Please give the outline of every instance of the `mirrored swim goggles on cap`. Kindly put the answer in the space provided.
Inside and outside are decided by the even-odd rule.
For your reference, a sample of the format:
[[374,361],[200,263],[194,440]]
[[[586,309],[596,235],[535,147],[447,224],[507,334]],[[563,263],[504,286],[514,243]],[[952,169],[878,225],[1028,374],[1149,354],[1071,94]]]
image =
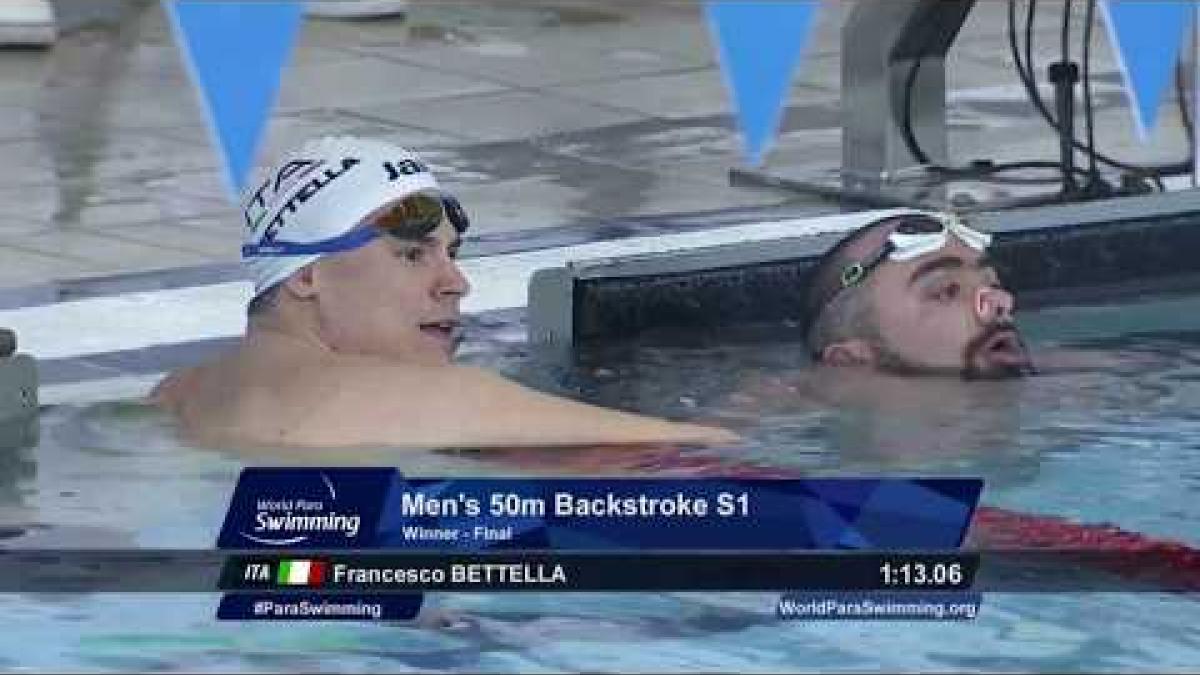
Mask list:
[[992,243],[992,235],[971,228],[953,214],[938,214],[912,213],[888,217],[874,223],[870,227],[886,226],[898,221],[885,243],[877,252],[863,260],[851,263],[841,270],[836,288],[817,306],[818,310],[824,307],[841,291],[863,283],[872,271],[886,260],[903,262],[935,252],[946,246],[951,234],[974,250],[983,251]]
[[293,242],[277,239],[242,245],[242,257],[267,256],[291,256],[335,253],[356,249],[385,234],[404,239],[413,239],[431,233],[445,217],[459,233],[465,232],[469,226],[468,216],[458,200],[452,196],[435,190],[425,190],[413,193],[394,203],[380,216],[366,220],[340,235],[327,239],[310,242]]

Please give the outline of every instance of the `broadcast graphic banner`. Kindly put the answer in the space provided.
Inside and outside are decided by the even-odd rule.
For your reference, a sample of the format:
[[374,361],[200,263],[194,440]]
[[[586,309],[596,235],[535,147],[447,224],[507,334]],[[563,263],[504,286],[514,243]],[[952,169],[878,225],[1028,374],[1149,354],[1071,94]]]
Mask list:
[[252,593],[232,593],[224,596],[218,608],[217,615],[218,620],[255,621],[407,621],[417,618],[423,603],[422,595],[341,594],[337,595]]
[[406,479],[394,468],[367,469],[246,468],[239,479],[217,546],[226,550],[281,550],[512,551],[743,551],[881,549],[954,550],[961,545],[983,485],[979,479],[806,479],[802,480],[670,479]]
[[218,609],[218,618],[234,620],[400,620],[417,616],[422,591],[561,590],[565,591],[730,590],[874,590],[904,588],[967,590],[972,586],[979,557],[958,553],[983,487],[979,479],[456,479],[406,478],[393,468],[252,468],[243,469],[218,540],[219,549],[249,553],[231,556],[223,566],[218,587],[228,592]]
[[[719,587],[726,590],[936,590],[1018,593],[1200,593],[1200,554],[1190,547],[1163,544],[1140,549],[976,549],[916,551],[659,552],[653,551],[613,553],[487,551],[470,553],[393,551],[261,551],[243,552],[178,549],[0,549],[0,593],[123,593],[210,593],[229,590],[279,593],[412,591],[466,589],[483,592],[514,590],[676,590]],[[561,565],[567,580],[556,579],[555,565]]]
[[863,591],[901,589],[964,590],[972,587],[980,560],[977,554],[913,552],[882,553],[847,551],[787,553],[500,553],[444,554],[426,553],[277,556],[267,555],[230,557],[219,580],[221,590],[408,592],[439,591],[777,591],[786,589]]

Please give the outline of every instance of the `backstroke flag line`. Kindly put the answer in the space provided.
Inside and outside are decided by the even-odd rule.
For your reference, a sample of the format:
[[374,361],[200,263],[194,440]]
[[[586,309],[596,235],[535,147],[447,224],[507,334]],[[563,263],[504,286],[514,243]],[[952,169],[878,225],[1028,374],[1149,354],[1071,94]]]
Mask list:
[[[227,184],[235,199],[245,182],[276,99],[280,81],[304,14],[301,0],[163,0],[178,43],[198,92],[212,133],[223,160]],[[759,166],[778,133],[792,78],[808,38],[818,6],[816,0],[709,0],[704,7],[749,164]],[[1158,109],[1170,83],[1182,44],[1196,14],[1195,0],[1100,0],[1111,43],[1119,62],[1139,135],[1146,139],[1156,125]]]
[[211,132],[222,157],[228,186],[236,202],[254,161],[263,131],[275,102],[283,69],[287,62],[302,19],[302,2],[287,0],[163,0],[190,75],[199,92]]
[[1139,136],[1145,140],[1155,128],[1159,107],[1171,81],[1186,33],[1191,27],[1195,6],[1194,0],[1102,0],[1101,4],[1111,42],[1123,76]]
[[793,73],[808,37],[817,3],[811,0],[777,1],[714,0],[706,3],[705,9],[727,86],[735,104],[735,114],[743,139],[744,150],[750,165],[761,165],[767,149],[777,134]]

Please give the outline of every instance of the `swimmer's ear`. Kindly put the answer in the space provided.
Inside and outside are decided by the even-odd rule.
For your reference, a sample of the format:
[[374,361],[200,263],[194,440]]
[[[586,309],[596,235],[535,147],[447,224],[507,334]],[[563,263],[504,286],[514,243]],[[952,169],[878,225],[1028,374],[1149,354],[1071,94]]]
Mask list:
[[859,366],[870,365],[875,362],[875,351],[870,343],[861,339],[849,339],[827,345],[822,352],[822,363],[838,366]]
[[302,267],[291,275],[284,283],[284,287],[294,296],[300,299],[310,299],[316,295],[316,286],[314,276],[313,264],[309,264]]

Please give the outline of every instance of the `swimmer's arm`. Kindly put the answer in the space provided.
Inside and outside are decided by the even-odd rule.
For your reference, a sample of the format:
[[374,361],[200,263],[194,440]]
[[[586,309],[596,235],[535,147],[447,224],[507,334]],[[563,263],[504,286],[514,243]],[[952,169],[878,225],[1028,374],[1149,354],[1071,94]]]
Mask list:
[[526,445],[564,445],[671,442],[693,444],[733,444],[739,438],[727,430],[681,423],[589,405],[535,391],[488,371],[462,366],[429,367],[365,368],[342,379],[355,384],[338,387],[320,401],[313,401],[311,412],[297,419],[299,435],[312,444],[379,444],[421,447],[508,447]]

